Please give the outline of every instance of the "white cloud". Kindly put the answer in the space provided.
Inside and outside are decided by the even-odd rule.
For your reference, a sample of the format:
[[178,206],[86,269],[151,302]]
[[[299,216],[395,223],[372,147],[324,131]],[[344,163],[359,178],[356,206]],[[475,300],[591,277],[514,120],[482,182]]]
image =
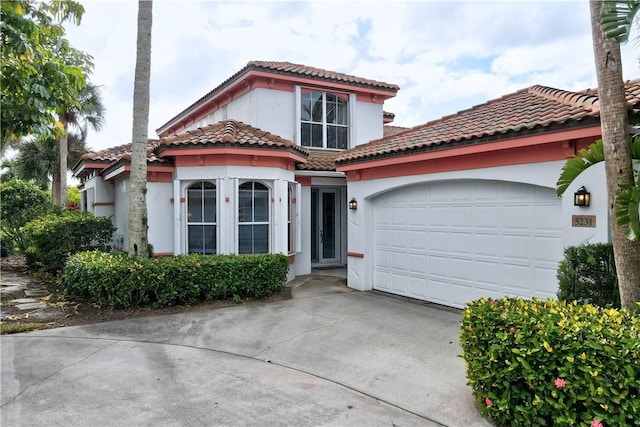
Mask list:
[[[290,2],[268,1],[166,1],[154,2],[150,125],[150,137],[155,136],[155,129],[244,66],[249,60],[271,60],[295,62],[397,84],[401,87],[398,96],[385,104],[385,110],[395,112],[397,125],[412,126],[455,112],[534,84],[542,84],[570,90],[596,86],[592,54],[588,2],[462,2],[332,1]],[[90,135],[90,146],[98,150],[130,141],[137,10],[137,1],[85,1],[86,14],[81,26],[68,31],[71,43],[95,56],[94,82],[103,85],[107,114],[106,126],[102,133]],[[626,78],[638,78],[638,46],[623,45],[623,60]]]

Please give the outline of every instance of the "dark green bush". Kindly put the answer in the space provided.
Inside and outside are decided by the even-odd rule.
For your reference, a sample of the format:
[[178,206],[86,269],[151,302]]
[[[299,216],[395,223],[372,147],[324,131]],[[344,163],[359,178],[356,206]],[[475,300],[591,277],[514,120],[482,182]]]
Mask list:
[[21,251],[27,247],[24,238],[24,231],[23,227],[29,222],[48,213],[56,211],[57,207],[50,203],[48,195],[34,184],[13,178],[9,181],[0,183],[0,195],[1,199],[0,208],[0,226],[2,243],[2,247],[8,252],[13,251],[14,247]]
[[640,412],[640,317],[623,310],[550,300],[545,301],[503,298],[496,300],[481,299],[470,303],[465,309],[461,330],[462,357],[466,363],[468,381],[482,414],[505,426],[542,426],[585,425],[601,422],[605,426],[625,426],[638,425]]
[[54,272],[62,270],[68,256],[75,253],[94,249],[109,250],[114,230],[115,231],[110,218],[98,217],[86,212],[67,211],[59,215],[48,215],[31,222],[25,226],[25,239],[28,244],[25,254],[29,268],[49,272]]
[[567,247],[564,252],[564,259],[560,262],[557,273],[559,284],[558,299],[568,301],[576,300],[581,303],[593,304],[601,307],[612,306],[620,309],[620,298],[614,259],[613,246],[609,243],[599,243]]
[[121,253],[116,254],[95,251],[78,253],[70,257],[65,265],[63,277],[63,290],[65,294],[82,296],[101,306],[120,308],[153,304],[158,307],[182,304],[193,304],[204,301],[231,299],[239,299],[247,297],[260,298],[269,296],[280,291],[286,280],[288,269],[288,260],[286,256],[278,254],[252,255],[186,255],[174,257],[164,257],[135,259]]

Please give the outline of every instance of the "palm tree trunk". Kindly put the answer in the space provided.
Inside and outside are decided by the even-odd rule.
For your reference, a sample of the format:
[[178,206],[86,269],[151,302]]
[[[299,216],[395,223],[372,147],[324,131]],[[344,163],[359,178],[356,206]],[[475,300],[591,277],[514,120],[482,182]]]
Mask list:
[[56,205],[60,205],[60,173],[58,172],[53,172],[52,177],[51,187],[52,199],[52,203]]
[[68,147],[68,123],[65,118],[61,117],[60,120],[63,126],[64,131],[63,135],[59,139],[59,161],[60,165],[59,169],[60,173],[59,192],[60,200],[59,198],[58,204],[64,208],[66,207],[68,198],[67,191]]
[[640,301],[640,241],[630,241],[624,236],[628,226],[617,226],[615,197],[621,183],[634,184],[633,168],[628,140],[628,126],[627,105],[622,74],[622,67],[619,43],[606,38],[601,27],[601,18],[602,0],[590,0],[591,19],[594,53],[599,91],[600,115],[605,158],[605,168],[609,209],[609,218],[622,307],[630,310],[636,302]]
[[151,43],[152,17],[152,0],[139,0],[136,64],[134,85],[132,143],[129,201],[129,238],[128,249],[130,256],[141,258],[147,256],[148,248],[147,225],[148,224],[146,198],[147,158],[149,107]]

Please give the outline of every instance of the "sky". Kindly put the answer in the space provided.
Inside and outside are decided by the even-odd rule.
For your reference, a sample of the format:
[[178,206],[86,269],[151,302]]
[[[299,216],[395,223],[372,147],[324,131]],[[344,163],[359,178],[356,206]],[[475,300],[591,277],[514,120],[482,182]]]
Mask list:
[[[457,112],[536,84],[567,90],[579,90],[596,87],[588,0],[558,1],[273,1],[155,0],[153,10],[149,137],[155,137],[157,128],[253,60],[292,62],[400,85],[397,96],[385,102],[384,110],[396,114],[393,125],[411,127]],[[67,37],[73,46],[93,55],[95,67],[90,80],[101,87],[106,111],[106,122],[102,131],[89,133],[88,144],[91,149],[99,150],[131,142],[133,89],[136,45],[137,2],[130,0],[111,1],[80,0],[86,10],[80,26],[67,25]],[[624,79],[640,78],[640,46],[632,41],[622,46]]]

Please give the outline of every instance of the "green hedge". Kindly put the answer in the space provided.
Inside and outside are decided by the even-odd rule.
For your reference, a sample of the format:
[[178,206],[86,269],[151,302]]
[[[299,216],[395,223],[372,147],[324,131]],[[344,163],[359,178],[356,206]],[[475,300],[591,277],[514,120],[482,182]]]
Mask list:
[[280,291],[286,281],[289,264],[287,256],[279,254],[251,255],[186,255],[174,257],[163,257],[135,259],[121,253],[109,253],[94,251],[78,253],[70,257],[65,265],[63,277],[63,290],[65,294],[87,297],[97,305],[118,308],[125,308],[134,306],[153,305],[160,307],[182,304],[193,304],[204,301],[231,299],[239,299],[247,297],[261,298],[269,296]]
[[74,253],[95,249],[109,250],[114,230],[115,231],[110,218],[98,217],[86,212],[67,211],[63,213],[47,215],[29,223],[25,227],[25,239],[28,245],[25,252],[27,264],[30,268],[54,273],[63,269],[67,257]]
[[466,363],[468,382],[483,415],[494,420],[501,425],[518,426],[585,425],[601,423],[605,426],[639,425],[640,415],[640,317],[626,311],[551,300],[544,301],[503,298],[496,300],[481,299],[470,303],[465,309],[461,330],[462,357]]
[[620,298],[612,243],[599,243],[567,247],[564,252],[564,259],[560,262],[557,272],[557,276],[559,284],[558,299],[569,301],[575,300],[581,303],[587,303],[602,307],[611,306],[620,309]]

